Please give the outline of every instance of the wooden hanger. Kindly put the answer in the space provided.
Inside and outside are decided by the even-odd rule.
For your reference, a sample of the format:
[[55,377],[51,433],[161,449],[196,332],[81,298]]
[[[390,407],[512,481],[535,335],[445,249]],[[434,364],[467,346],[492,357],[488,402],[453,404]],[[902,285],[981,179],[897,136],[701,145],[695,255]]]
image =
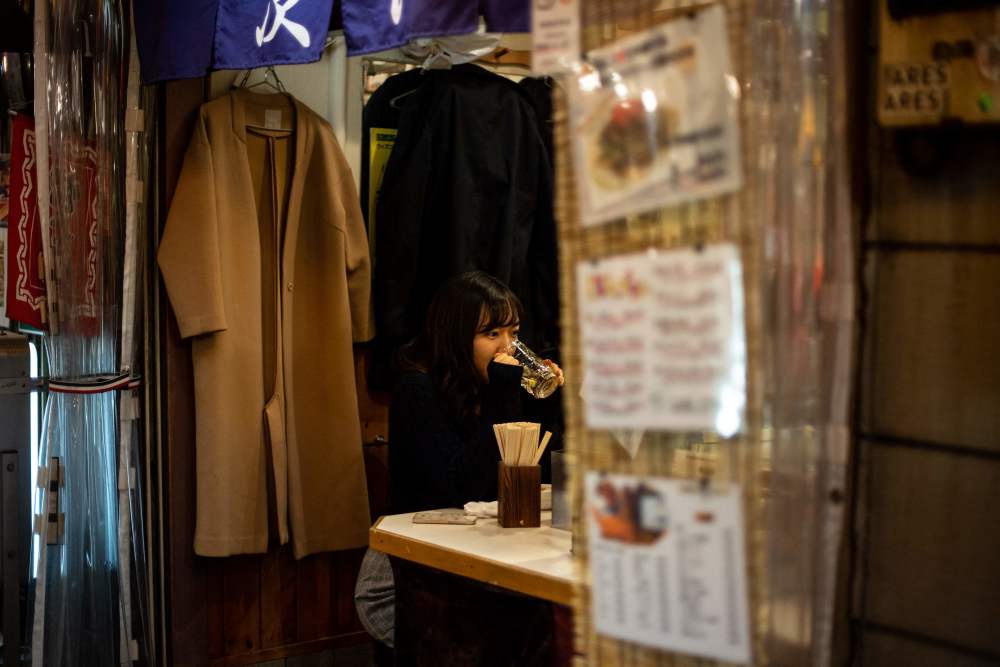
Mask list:
[[477,63],[496,67],[503,66],[522,68],[531,71],[531,51],[514,50],[503,47],[499,47],[489,55],[483,57],[476,61]]

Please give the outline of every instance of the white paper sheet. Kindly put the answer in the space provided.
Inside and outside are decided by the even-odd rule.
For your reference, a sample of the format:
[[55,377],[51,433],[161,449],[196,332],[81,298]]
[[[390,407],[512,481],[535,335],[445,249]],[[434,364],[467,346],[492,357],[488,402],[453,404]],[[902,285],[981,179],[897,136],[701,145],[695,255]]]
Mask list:
[[751,662],[742,496],[740,486],[703,490],[694,482],[588,472],[586,479],[587,509],[592,582],[592,616],[597,633],[665,650],[739,663]]
[[727,438],[741,429],[745,404],[746,364],[741,267],[738,248],[731,244],[716,244],[697,250],[691,248],[617,256],[596,262],[582,262],[577,266],[579,317],[584,364],[586,425],[595,429],[660,430],[685,432],[699,430],[715,431]]
[[545,74],[554,75],[570,71],[581,59],[580,36],[580,9],[578,0],[533,0],[532,13],[532,71],[536,74]]

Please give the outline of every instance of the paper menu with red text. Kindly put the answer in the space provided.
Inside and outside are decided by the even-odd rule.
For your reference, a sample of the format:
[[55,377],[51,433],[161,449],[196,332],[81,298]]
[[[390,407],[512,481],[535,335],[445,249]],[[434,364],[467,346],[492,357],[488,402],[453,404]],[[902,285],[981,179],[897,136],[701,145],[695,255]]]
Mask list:
[[695,248],[653,250],[577,264],[578,311],[584,367],[586,424],[589,428],[674,431],[714,431],[727,438],[740,430],[743,419],[746,389],[746,360],[741,265],[738,247],[727,243]]

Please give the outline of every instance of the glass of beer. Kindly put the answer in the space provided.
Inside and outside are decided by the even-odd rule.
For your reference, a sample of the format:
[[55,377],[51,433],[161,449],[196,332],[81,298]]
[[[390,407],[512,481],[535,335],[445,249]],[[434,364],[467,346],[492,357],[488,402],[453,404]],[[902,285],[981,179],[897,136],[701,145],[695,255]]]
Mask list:
[[554,393],[559,386],[559,379],[556,373],[540,358],[520,340],[515,340],[508,349],[508,353],[520,363],[522,367],[521,387],[536,399],[544,399]]

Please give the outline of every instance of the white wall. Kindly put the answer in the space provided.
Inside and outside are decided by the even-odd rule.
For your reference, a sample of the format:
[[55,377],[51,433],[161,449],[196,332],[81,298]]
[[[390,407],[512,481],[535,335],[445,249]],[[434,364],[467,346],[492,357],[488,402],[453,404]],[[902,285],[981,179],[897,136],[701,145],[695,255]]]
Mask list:
[[[322,59],[315,63],[298,65],[276,66],[274,71],[288,92],[324,118],[330,123],[350,165],[357,186],[359,182],[360,172],[362,89],[361,58],[347,58],[343,37],[338,37],[334,43],[325,50]],[[212,73],[210,80],[210,96],[214,98],[226,94],[243,73],[235,71],[220,71]],[[264,69],[259,69],[252,72],[247,85],[263,80]],[[258,86],[255,90],[262,93],[272,91],[268,86]]]

